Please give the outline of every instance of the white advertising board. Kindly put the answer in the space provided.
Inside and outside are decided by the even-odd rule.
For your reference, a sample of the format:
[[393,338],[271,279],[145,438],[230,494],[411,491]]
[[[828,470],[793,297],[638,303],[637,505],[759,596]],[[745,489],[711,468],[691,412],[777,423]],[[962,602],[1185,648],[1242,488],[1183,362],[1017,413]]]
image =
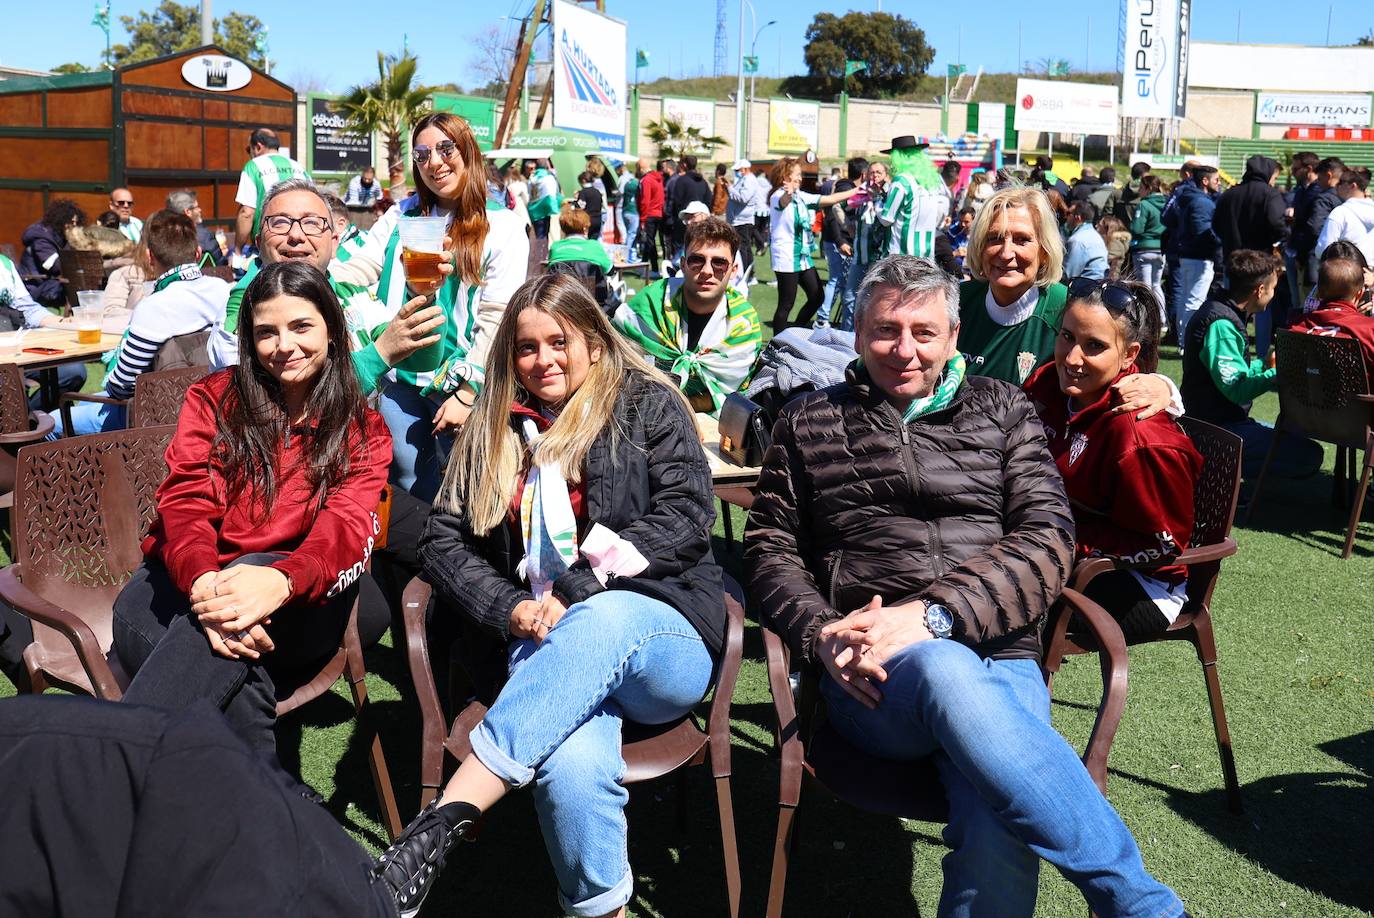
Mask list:
[[626,24],[566,0],[553,0],[554,81],[553,120],[555,127],[589,132],[598,138],[602,149],[618,152],[625,150],[626,88]]
[[1118,87],[1104,84],[1090,84],[1017,78],[1014,130],[1113,136],[1118,133]]
[[1317,125],[1331,127],[1369,127],[1371,123],[1371,101],[1374,97],[1369,94],[1304,94],[1261,92],[1256,95],[1255,122],[1263,124],[1300,125]]
[[1121,92],[1121,114],[1126,117],[1167,118],[1176,116],[1176,87],[1178,82],[1181,42],[1187,36],[1180,31],[1181,22],[1179,0],[1125,0],[1124,63]]
[[703,136],[712,136],[715,132],[715,105],[714,100],[665,96],[662,100],[662,119],[665,121],[676,120],[685,128],[697,128]]
[[1188,82],[1191,87],[1252,90],[1328,92],[1368,92],[1374,88],[1374,47],[1325,47],[1197,42],[1192,45]]
[[977,136],[997,141],[1005,146],[1006,104],[993,102],[978,102],[977,107]]

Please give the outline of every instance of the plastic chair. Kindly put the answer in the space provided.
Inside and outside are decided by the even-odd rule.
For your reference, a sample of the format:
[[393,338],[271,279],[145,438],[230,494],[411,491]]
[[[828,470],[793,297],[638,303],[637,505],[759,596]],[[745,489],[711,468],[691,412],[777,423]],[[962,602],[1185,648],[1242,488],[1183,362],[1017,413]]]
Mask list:
[[[739,916],[740,876],[730,785],[730,705],[742,654],[744,611],[736,597],[727,592],[725,598],[728,617],[724,653],[707,720],[707,731],[701,731],[692,713],[668,724],[650,726],[626,722],[623,728],[622,754],[626,767],[622,782],[627,785],[661,777],[686,766],[709,763],[716,787],[730,916]],[[402,596],[408,660],[422,715],[421,758],[421,808],[434,799],[442,786],[446,754],[460,764],[472,751],[469,736],[486,714],[488,705],[474,700],[465,705],[449,727],[431,666],[425,619],[433,588],[417,577],[408,584]]]
[[191,385],[203,378],[209,371],[206,366],[157,371],[143,374],[136,379],[134,394],[130,407],[128,422],[130,428],[176,424],[187,392]]
[[[51,686],[117,701],[130,680],[111,651],[113,602],[144,557],[140,546],[156,515],[155,491],[167,474],[164,452],[176,429],[171,425],[110,432],[28,446],[19,451],[19,476],[14,505],[14,564],[0,570],[0,597],[32,621],[35,641],[22,654],[31,692],[38,693]],[[282,683],[300,686],[278,700],[279,717],[326,693],[342,674],[348,677],[356,718],[370,744],[370,763],[384,819],[393,839],[402,828],[381,746],[367,714],[366,676],[356,624],[356,602],[340,648],[319,670]]]
[[59,250],[59,261],[64,281],[64,291],[69,308],[75,308],[79,303],[78,292],[92,290],[104,290],[106,281],[102,257],[98,251],[86,251],[69,248]]
[[[72,436],[71,406],[81,401],[126,407],[129,411],[125,426],[149,426],[159,423],[174,424],[186,391],[191,384],[208,373],[208,341],[211,332],[207,329],[172,337],[164,343],[154,361],[152,369],[136,378],[134,397],[128,400],[98,393],[63,393],[59,401],[65,436]],[[151,386],[148,398],[153,417],[166,419],[136,425],[134,418],[137,397],[144,379],[149,375],[160,376]],[[194,369],[199,375],[192,376],[171,374]]]
[[17,364],[3,363],[0,367],[0,509],[11,507],[17,467],[15,455],[19,447],[44,440],[54,427],[53,419],[44,412],[30,412],[23,372]]
[[1364,450],[1363,469],[1350,512],[1342,558],[1349,559],[1374,468],[1374,431],[1371,427],[1371,407],[1374,403],[1359,341],[1352,338],[1339,338],[1283,330],[1276,335],[1277,375],[1280,410],[1270,448],[1258,478],[1244,522],[1249,523],[1281,436],[1289,433],[1337,445],[1334,473],[1333,502],[1342,507],[1350,497],[1348,489],[1355,479],[1356,452]]
[[[1114,620],[1099,606],[1086,598],[1082,601],[1097,608],[1121,641],[1121,654],[1127,645],[1186,639],[1193,645],[1202,666],[1229,806],[1234,813],[1242,810],[1240,790],[1217,669],[1217,652],[1210,607],[1222,560],[1237,553],[1237,544],[1229,534],[1233,523],[1240,482],[1242,443],[1239,437],[1207,423],[1185,417],[1179,422],[1205,460],[1194,490],[1194,525],[1191,546],[1175,558],[1152,564],[1127,564],[1105,558],[1085,559],[1076,566],[1071,579],[1072,589],[1082,594],[1095,577],[1113,570],[1147,571],[1160,566],[1186,565],[1188,572],[1188,602],[1174,623],[1165,630],[1154,634],[1124,638]],[[1045,631],[1045,667],[1051,679],[1065,656],[1087,653],[1101,653],[1103,645],[1094,635],[1075,632],[1070,611],[1062,609],[1055,612]],[[1100,757],[1103,774],[1120,715],[1119,707],[1114,720],[1091,752]],[[1124,677],[1120,701],[1124,706],[1125,684]]]

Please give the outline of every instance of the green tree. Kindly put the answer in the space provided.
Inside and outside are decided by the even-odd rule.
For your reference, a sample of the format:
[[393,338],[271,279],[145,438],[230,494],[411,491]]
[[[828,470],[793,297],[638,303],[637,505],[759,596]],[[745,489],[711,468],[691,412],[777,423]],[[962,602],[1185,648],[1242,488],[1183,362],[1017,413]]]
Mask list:
[[1358,39],[1355,46],[1364,47],[1374,47],[1374,29],[1370,29],[1366,34]]
[[[129,36],[129,43],[112,45],[111,54],[115,66],[132,64],[200,46],[199,8],[195,5],[183,5],[170,0],[164,0],[153,12],[141,11],[136,16],[119,16]],[[254,15],[230,12],[225,18],[213,20],[214,43],[222,48],[231,56],[264,70],[267,63],[265,56],[255,48],[255,37],[264,24]]]
[[63,74],[86,73],[91,72],[92,68],[80,62],[67,62],[52,68],[52,73],[57,74]]
[[428,110],[435,87],[416,83],[418,60],[408,52],[398,56],[378,53],[378,80],[372,83],[352,87],[345,96],[334,105],[335,109],[345,115],[353,131],[368,137],[378,131],[384,136],[387,148],[388,171],[392,187],[404,182],[403,142],[410,126]]
[[868,68],[849,77],[848,89],[855,94],[896,94],[912,90],[933,61],[936,50],[927,43],[924,31],[906,17],[883,12],[866,13],[851,11],[840,17],[828,12],[817,14],[805,32],[804,59],[811,77],[823,80],[828,90],[838,91],[844,78],[846,60],[861,60],[867,62]]
[[660,156],[677,159],[686,154],[712,153],[716,147],[725,145],[729,142],[720,136],[704,136],[699,127],[684,127],[680,119],[670,118],[660,121],[650,120],[645,123],[644,128],[648,136],[658,147]]

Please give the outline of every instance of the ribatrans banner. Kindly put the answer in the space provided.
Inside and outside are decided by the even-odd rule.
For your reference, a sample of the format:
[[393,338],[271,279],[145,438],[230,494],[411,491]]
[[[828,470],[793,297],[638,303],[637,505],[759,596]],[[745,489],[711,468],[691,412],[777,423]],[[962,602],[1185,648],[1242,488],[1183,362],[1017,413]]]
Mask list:
[[818,149],[820,105],[815,102],[774,98],[769,100],[769,122],[767,148],[770,152],[795,153]]
[[1256,99],[1256,122],[1262,124],[1303,125],[1317,125],[1331,127],[1369,127],[1371,123],[1371,96],[1367,94],[1303,94],[1259,92]]
[[703,99],[665,96],[662,100],[662,117],[664,121],[677,120],[685,128],[697,128],[703,136],[714,136],[715,102],[710,99]]
[[1174,117],[1179,71],[1180,49],[1180,15],[1179,0],[1125,0],[1126,14],[1123,78],[1121,93],[1121,115],[1128,117],[1165,118]]
[[554,0],[553,9],[554,80],[553,123],[556,127],[585,131],[597,137],[603,150],[621,152],[625,151],[626,89],[626,24],[565,0]]
[[1014,127],[1018,132],[1023,130],[1094,135],[1115,136],[1118,132],[1119,110],[1116,87],[1105,84],[1091,84],[1018,78]]

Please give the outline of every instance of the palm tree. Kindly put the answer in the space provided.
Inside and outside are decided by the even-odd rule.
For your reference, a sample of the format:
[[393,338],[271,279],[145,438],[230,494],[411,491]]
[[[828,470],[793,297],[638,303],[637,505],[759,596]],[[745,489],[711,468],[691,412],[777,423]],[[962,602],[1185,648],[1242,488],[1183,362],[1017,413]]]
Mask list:
[[369,138],[375,132],[381,132],[385,138],[390,185],[394,188],[405,183],[405,167],[403,159],[403,141],[409,126],[426,112],[436,87],[415,84],[418,59],[407,51],[398,57],[378,52],[378,80],[374,83],[352,87],[333,107],[347,116],[350,130]]
[[687,154],[704,153],[711,154],[716,147],[727,145],[728,141],[718,136],[704,136],[699,127],[684,127],[681,120],[676,118],[667,118],[661,121],[650,120],[645,123],[645,130],[649,137],[658,147],[661,156],[677,159]]

